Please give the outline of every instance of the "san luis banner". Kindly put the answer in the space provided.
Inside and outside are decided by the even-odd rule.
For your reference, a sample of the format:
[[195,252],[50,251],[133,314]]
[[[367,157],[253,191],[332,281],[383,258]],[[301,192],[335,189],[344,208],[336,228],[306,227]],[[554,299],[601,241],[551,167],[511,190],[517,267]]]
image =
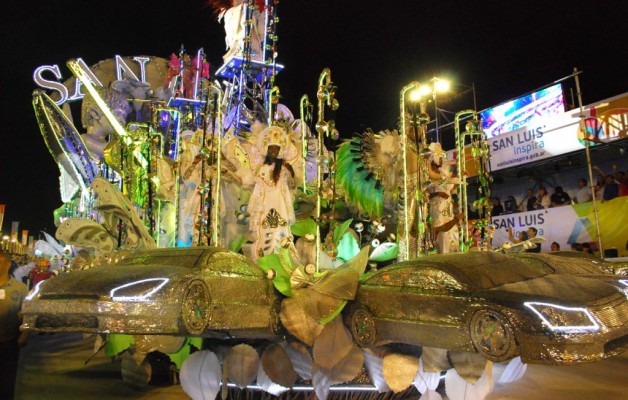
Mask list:
[[[491,169],[495,171],[525,164],[584,149],[585,145],[580,127],[580,110],[576,109],[570,111],[534,119],[532,123],[511,131],[497,135],[488,139],[491,156]],[[584,107],[584,125],[591,145],[616,140],[628,137],[628,92],[590,105]]]

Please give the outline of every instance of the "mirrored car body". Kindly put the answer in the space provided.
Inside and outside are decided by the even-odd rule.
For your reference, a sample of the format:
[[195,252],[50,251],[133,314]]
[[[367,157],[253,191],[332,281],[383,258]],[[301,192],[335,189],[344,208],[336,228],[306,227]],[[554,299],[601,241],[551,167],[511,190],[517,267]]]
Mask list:
[[548,257],[547,263],[490,252],[473,252],[465,254],[435,255],[395,264],[371,273],[361,283],[355,300],[344,314],[357,343],[366,347],[393,342],[478,353],[493,361],[503,361],[520,355],[525,362],[566,364],[597,360],[622,352],[628,339],[628,300],[624,292],[597,275],[584,276],[556,273],[551,263],[561,263],[563,259]]
[[43,332],[87,332],[139,334],[158,334],[215,337],[246,337],[255,338],[270,337],[275,334],[280,301],[272,285],[258,266],[243,256],[224,249],[212,247],[161,249],[130,253],[97,267],[62,274],[37,286],[23,303],[23,330]]

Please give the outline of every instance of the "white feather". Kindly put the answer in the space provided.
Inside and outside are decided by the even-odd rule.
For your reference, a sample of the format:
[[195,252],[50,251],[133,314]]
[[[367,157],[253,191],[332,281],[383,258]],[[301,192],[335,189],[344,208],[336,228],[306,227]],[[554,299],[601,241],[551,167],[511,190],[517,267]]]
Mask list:
[[283,393],[289,390],[289,389],[273,382],[267,375],[264,370],[261,362],[258,367],[258,372],[256,380],[258,386],[262,388],[265,391],[275,396],[279,396]]
[[331,381],[329,375],[329,370],[322,367],[313,368],[312,381],[315,393],[319,400],[326,400],[329,394],[331,385]]
[[194,400],[215,400],[220,389],[222,372],[220,362],[216,354],[208,350],[194,352],[186,359],[181,368],[180,373],[180,381],[182,389]]
[[511,360],[501,374],[497,381],[499,384],[503,384],[513,382],[519,379],[523,376],[527,369],[527,364],[521,362],[521,357],[516,357]]
[[414,385],[421,394],[424,394],[429,391],[434,391],[438,386],[440,379],[440,372],[425,372],[423,366],[423,358],[421,357],[419,361],[419,369],[414,381]]
[[441,395],[437,392],[433,390],[428,390],[427,392],[422,395],[419,399],[420,400],[442,400],[442,399]]
[[476,384],[470,384],[458,374],[454,368],[447,371],[445,379],[445,387],[447,396],[451,400],[483,400],[493,389],[493,384],[492,377],[488,377],[486,370]]
[[382,367],[383,358],[370,349],[364,349],[364,363],[372,382],[380,393],[387,392],[391,390],[385,380]]

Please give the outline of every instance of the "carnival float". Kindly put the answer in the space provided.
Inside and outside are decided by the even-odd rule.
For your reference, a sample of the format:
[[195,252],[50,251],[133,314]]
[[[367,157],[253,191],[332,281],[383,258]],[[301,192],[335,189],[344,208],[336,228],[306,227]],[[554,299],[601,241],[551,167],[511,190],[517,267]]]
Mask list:
[[[25,302],[23,330],[42,332],[83,332],[97,335],[96,350],[121,359],[124,380],[138,387],[150,381],[149,353],[167,354],[186,393],[193,399],[224,398],[235,388],[262,391],[278,396],[295,388],[309,388],[322,400],[335,391],[403,392],[414,385],[424,399],[442,398],[436,390],[444,373],[446,393],[450,399],[483,399],[495,384],[515,380],[525,372],[525,363],[571,364],[598,360],[622,352],[628,332],[627,284],[600,260],[568,254],[547,255],[515,252],[543,239],[492,249],[489,204],[491,178],[488,143],[475,110],[462,110],[455,116],[456,159],[443,150],[439,141],[428,141],[426,99],[406,104],[419,85],[414,81],[401,89],[398,126],[379,132],[369,130],[341,141],[332,116],[339,105],[330,68],[322,68],[315,96],[303,95],[296,113],[280,102],[275,77],[284,68],[277,60],[277,0],[211,2],[225,27],[227,51],[223,65],[212,72],[202,49],[191,55],[183,47],[169,58],[116,56],[89,67],[81,58],[66,63],[75,77],[33,93],[33,106],[44,139],[59,168],[63,206],[55,212],[57,240],[79,252],[67,272],[36,286]],[[65,100],[80,97],[85,89],[80,112],[80,131]],[[466,211],[473,196],[475,208],[487,210],[481,219],[469,221]],[[493,375],[493,363],[509,363],[502,373]],[[472,169],[476,185],[467,185]]]

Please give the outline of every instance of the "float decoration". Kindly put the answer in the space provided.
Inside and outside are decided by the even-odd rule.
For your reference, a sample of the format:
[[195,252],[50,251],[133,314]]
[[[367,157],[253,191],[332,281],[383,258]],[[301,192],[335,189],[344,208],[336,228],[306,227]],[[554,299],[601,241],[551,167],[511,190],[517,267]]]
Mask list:
[[[442,256],[432,253],[468,249],[471,241],[466,218],[459,242],[452,200],[456,188],[466,204],[465,141],[469,138],[482,193],[477,207],[487,207],[490,180],[488,147],[475,113],[465,135],[457,131],[458,170],[455,178],[439,143],[427,143],[425,102],[408,109],[404,95],[419,84],[415,81],[401,90],[400,131],[367,131],[343,143],[334,155],[324,143],[340,136],[325,112],[339,108],[329,68],[324,69],[318,80],[316,138],[309,129],[314,108],[305,94],[300,103],[300,120],[295,121],[288,108],[280,104],[274,78],[282,67],[277,64],[276,1],[211,2],[225,20],[228,54],[215,75],[227,79],[223,84],[212,82],[202,48],[193,59],[184,49],[158,64],[169,66],[155,91],[116,58],[117,79],[105,90],[81,60],[70,60],[69,66],[89,93],[81,110],[89,132],[81,137],[69,118],[42,92],[34,96],[35,111],[49,149],[70,181],[66,191],[72,202],[66,211],[92,219],[65,219],[56,234],[61,240],[95,250],[98,257],[91,271],[75,271],[76,277],[87,277],[80,293],[109,289],[96,297],[110,299],[112,309],[95,312],[88,299],[74,310],[66,300],[56,309],[60,295],[77,290],[72,275],[38,287],[25,305],[25,329],[39,331],[127,332],[108,336],[107,354],[123,354],[125,369],[141,372],[132,384],[140,387],[147,375],[146,352],[165,352],[180,369],[182,387],[193,399],[217,396],[221,385],[225,397],[228,380],[240,388],[254,383],[276,395],[306,379],[321,400],[326,398],[336,383],[373,383],[378,391],[402,392],[413,384],[425,398],[436,398],[439,372],[447,370],[448,392],[453,399],[471,391],[480,399],[492,388],[490,360],[506,360],[520,352],[526,360],[548,363],[574,363],[609,356],[605,350],[568,352],[565,345],[548,354],[548,346],[524,340],[521,332],[533,325],[535,334],[551,328],[554,336],[570,318],[586,323],[575,330],[600,328],[584,306],[561,309],[562,305],[536,302],[508,310],[493,293],[525,287],[528,281],[542,278],[543,296],[558,296],[579,277],[527,276],[529,264],[556,262],[552,259],[518,259],[491,252]],[[394,336],[403,329],[388,329],[381,321],[418,321],[407,316],[417,309],[436,320],[433,324],[418,323],[405,337]],[[619,303],[626,300],[600,279],[582,291]],[[503,267],[490,277],[478,272],[464,286],[462,264]],[[444,326],[461,308],[465,310],[448,335],[419,332]],[[394,296],[400,292],[429,301],[430,307],[410,307]],[[453,294],[466,301],[464,306],[436,308],[439,299]],[[597,345],[617,333],[570,332],[566,339],[584,333]],[[519,273],[497,289],[486,283],[506,277],[509,265]],[[489,250],[490,228],[484,219],[476,227],[486,231],[481,249]],[[397,259],[410,261],[376,271],[377,265]],[[205,245],[213,247],[150,250],[159,247]],[[115,328],[99,328],[99,318],[108,318]],[[511,380],[526,370],[514,362]],[[220,245],[244,252],[248,257],[222,249]],[[209,349],[190,354],[192,345]],[[467,289],[479,282],[487,286],[476,290]],[[460,339],[452,331],[471,334]],[[490,311],[479,308],[492,300]],[[61,145],[67,135],[72,146]]]

